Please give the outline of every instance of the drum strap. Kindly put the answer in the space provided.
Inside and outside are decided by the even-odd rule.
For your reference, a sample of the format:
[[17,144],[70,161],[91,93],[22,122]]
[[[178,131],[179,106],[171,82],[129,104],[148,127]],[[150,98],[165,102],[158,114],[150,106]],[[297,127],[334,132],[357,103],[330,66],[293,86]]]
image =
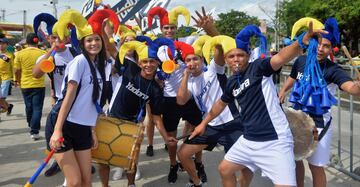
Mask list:
[[318,141],[320,141],[328,130],[330,126],[332,119],[332,117],[330,117],[330,119],[324,127],[322,131],[321,132],[318,137]]

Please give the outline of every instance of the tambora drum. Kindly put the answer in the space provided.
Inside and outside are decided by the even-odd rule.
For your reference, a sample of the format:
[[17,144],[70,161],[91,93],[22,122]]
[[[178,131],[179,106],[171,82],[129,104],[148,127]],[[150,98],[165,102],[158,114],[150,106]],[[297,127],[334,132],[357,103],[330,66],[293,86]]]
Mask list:
[[293,134],[294,144],[294,150],[295,160],[301,160],[311,156],[316,148],[318,140],[318,132],[314,122],[312,118],[311,117],[300,110],[295,110],[291,108],[284,107],[284,111],[288,120],[292,134]]
[[96,163],[100,163],[120,167],[126,169],[130,174],[136,170],[135,165],[138,160],[140,149],[141,144],[144,136],[144,126],[142,123],[138,124],[128,121],[110,117],[100,116],[97,120],[96,128],[95,129],[99,144],[97,149],[92,151],[92,158]]

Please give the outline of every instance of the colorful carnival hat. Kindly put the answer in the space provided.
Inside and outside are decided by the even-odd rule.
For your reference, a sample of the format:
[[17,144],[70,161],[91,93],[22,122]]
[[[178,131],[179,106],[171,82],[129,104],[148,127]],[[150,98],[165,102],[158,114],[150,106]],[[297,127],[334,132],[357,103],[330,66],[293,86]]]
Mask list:
[[57,34],[62,41],[65,37],[70,35],[69,28],[74,27],[76,28],[76,35],[78,40],[80,40],[84,37],[90,35],[94,33],[92,27],[88,23],[86,19],[81,15],[81,13],[76,10],[72,9],[70,9],[65,11],[60,15],[59,20],[54,26],[53,29],[53,33]]
[[335,20],[337,19],[330,17],[332,18],[327,19],[325,23],[325,27],[324,30],[325,30],[329,33],[327,34],[322,34],[322,37],[328,39],[334,47],[335,46],[340,44],[340,34],[337,21]]
[[114,33],[116,33],[120,23],[117,15],[113,10],[109,9],[105,8],[107,9],[100,9],[95,11],[88,20],[88,22],[92,27],[94,33],[102,34],[102,25],[103,21],[107,18],[110,20],[112,25],[113,25],[113,29]]
[[169,25],[169,24],[178,26],[178,24],[177,20],[179,15],[183,15],[185,18],[187,27],[190,23],[190,12],[183,6],[179,6],[175,7],[168,12],[168,11],[161,7],[157,6],[150,9],[147,15],[148,19],[148,24],[149,28],[152,28],[153,17],[157,15],[160,19],[160,25],[161,29],[164,25]]
[[57,19],[53,16],[51,14],[45,13],[41,13],[36,16],[35,17],[33,22],[33,26],[35,34],[39,37],[42,38],[38,30],[40,30],[39,29],[41,22],[45,22],[46,23],[46,27],[47,35],[52,35],[52,29],[54,25],[57,21]]
[[305,27],[309,27],[310,23],[311,21],[313,25],[313,30],[322,29],[324,28],[324,25],[319,21],[313,18],[309,17],[304,17],[295,22],[292,28],[291,36],[291,40],[293,40],[299,31],[300,30]]
[[[134,50],[137,53],[139,61],[145,59],[150,58],[154,59],[159,60],[157,53],[160,47],[166,45],[164,46],[168,46],[172,54],[176,53],[175,52],[174,42],[172,40],[165,38],[158,38],[154,40],[152,40],[149,38],[145,36],[141,36],[141,38],[136,38],[141,41],[132,41],[124,43],[120,48],[119,55],[119,59],[122,64],[126,54],[126,52],[130,50]],[[146,41],[146,44],[142,42]]]
[[249,54],[251,53],[250,46],[250,39],[253,35],[254,36],[260,39],[261,44],[260,49],[260,56],[261,58],[265,58],[266,51],[267,47],[266,38],[261,32],[258,26],[254,25],[249,25],[245,27],[237,34],[237,35],[235,39],[232,38],[228,36],[222,35],[216,36],[212,38],[208,41],[205,44],[203,48],[203,53],[206,60],[208,63],[210,60],[210,55],[213,48],[217,45],[221,45],[223,49],[224,54],[228,53],[231,50],[235,48],[241,49],[245,51],[245,52]]

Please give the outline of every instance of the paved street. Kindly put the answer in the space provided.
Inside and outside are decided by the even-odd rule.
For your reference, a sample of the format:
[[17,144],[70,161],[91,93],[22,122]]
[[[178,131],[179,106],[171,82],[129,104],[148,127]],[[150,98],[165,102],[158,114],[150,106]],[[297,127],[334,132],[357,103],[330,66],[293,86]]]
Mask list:
[[[20,93],[18,89],[13,89],[13,95],[8,98],[9,102],[15,104],[14,110],[12,116],[5,116],[5,114],[1,114],[0,133],[0,186],[8,187],[23,186],[29,178],[35,171],[45,156],[44,152],[45,148],[45,140],[34,141],[30,139],[25,118],[23,101]],[[144,154],[146,146],[146,139],[145,137],[141,151],[140,162],[139,164],[142,175],[142,179],[136,182],[137,186],[152,187],[164,186],[183,187],[188,182],[188,177],[186,173],[180,173],[176,184],[170,186],[167,182],[167,174],[169,167],[167,152],[164,149],[162,138],[157,132],[155,138],[155,157],[148,157]],[[209,181],[206,186],[213,187],[221,186],[221,182],[220,177],[217,171],[217,165],[223,157],[223,150],[215,148],[215,152],[204,152],[204,162]],[[327,168],[326,170],[329,183],[329,187],[356,187],[360,186],[360,182],[357,182],[340,172],[332,168]],[[348,168],[349,154],[349,115],[347,111],[342,111],[341,123],[342,125],[342,140],[344,144],[342,148],[344,162],[344,166]],[[61,186],[63,179],[62,173],[52,177],[45,177],[42,173],[33,186],[46,187]],[[355,148],[354,167],[360,166],[359,162],[360,152],[359,154],[360,146],[360,129],[359,125],[360,117],[358,113],[354,117],[354,136]],[[250,186],[254,187],[263,186],[261,187],[271,186],[271,182],[267,179],[261,177],[257,172]],[[47,114],[50,110],[49,97],[47,95],[43,112],[41,136],[44,137],[44,126]],[[334,130],[333,145],[337,146],[337,122],[336,115],[334,115]],[[111,181],[111,187],[126,186],[125,176],[121,181]],[[99,180],[98,173],[93,174],[93,182],[94,186],[101,186]],[[311,175],[308,171],[306,174],[306,186],[311,186]],[[336,114],[336,108],[333,113]],[[338,152],[334,149],[334,153]]]

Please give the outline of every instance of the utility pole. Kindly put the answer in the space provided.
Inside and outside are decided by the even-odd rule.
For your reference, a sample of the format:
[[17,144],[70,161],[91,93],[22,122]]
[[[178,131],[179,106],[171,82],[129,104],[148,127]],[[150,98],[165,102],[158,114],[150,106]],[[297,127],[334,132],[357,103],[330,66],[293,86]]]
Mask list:
[[50,0],[50,4],[54,5],[53,6],[53,13],[55,18],[57,19],[57,9],[56,4],[58,4],[58,0]]
[[2,21],[5,22],[5,14],[6,10],[4,9],[1,10],[2,14]]
[[23,37],[25,38],[27,34],[26,21],[26,15],[27,11],[25,10],[23,10]]

